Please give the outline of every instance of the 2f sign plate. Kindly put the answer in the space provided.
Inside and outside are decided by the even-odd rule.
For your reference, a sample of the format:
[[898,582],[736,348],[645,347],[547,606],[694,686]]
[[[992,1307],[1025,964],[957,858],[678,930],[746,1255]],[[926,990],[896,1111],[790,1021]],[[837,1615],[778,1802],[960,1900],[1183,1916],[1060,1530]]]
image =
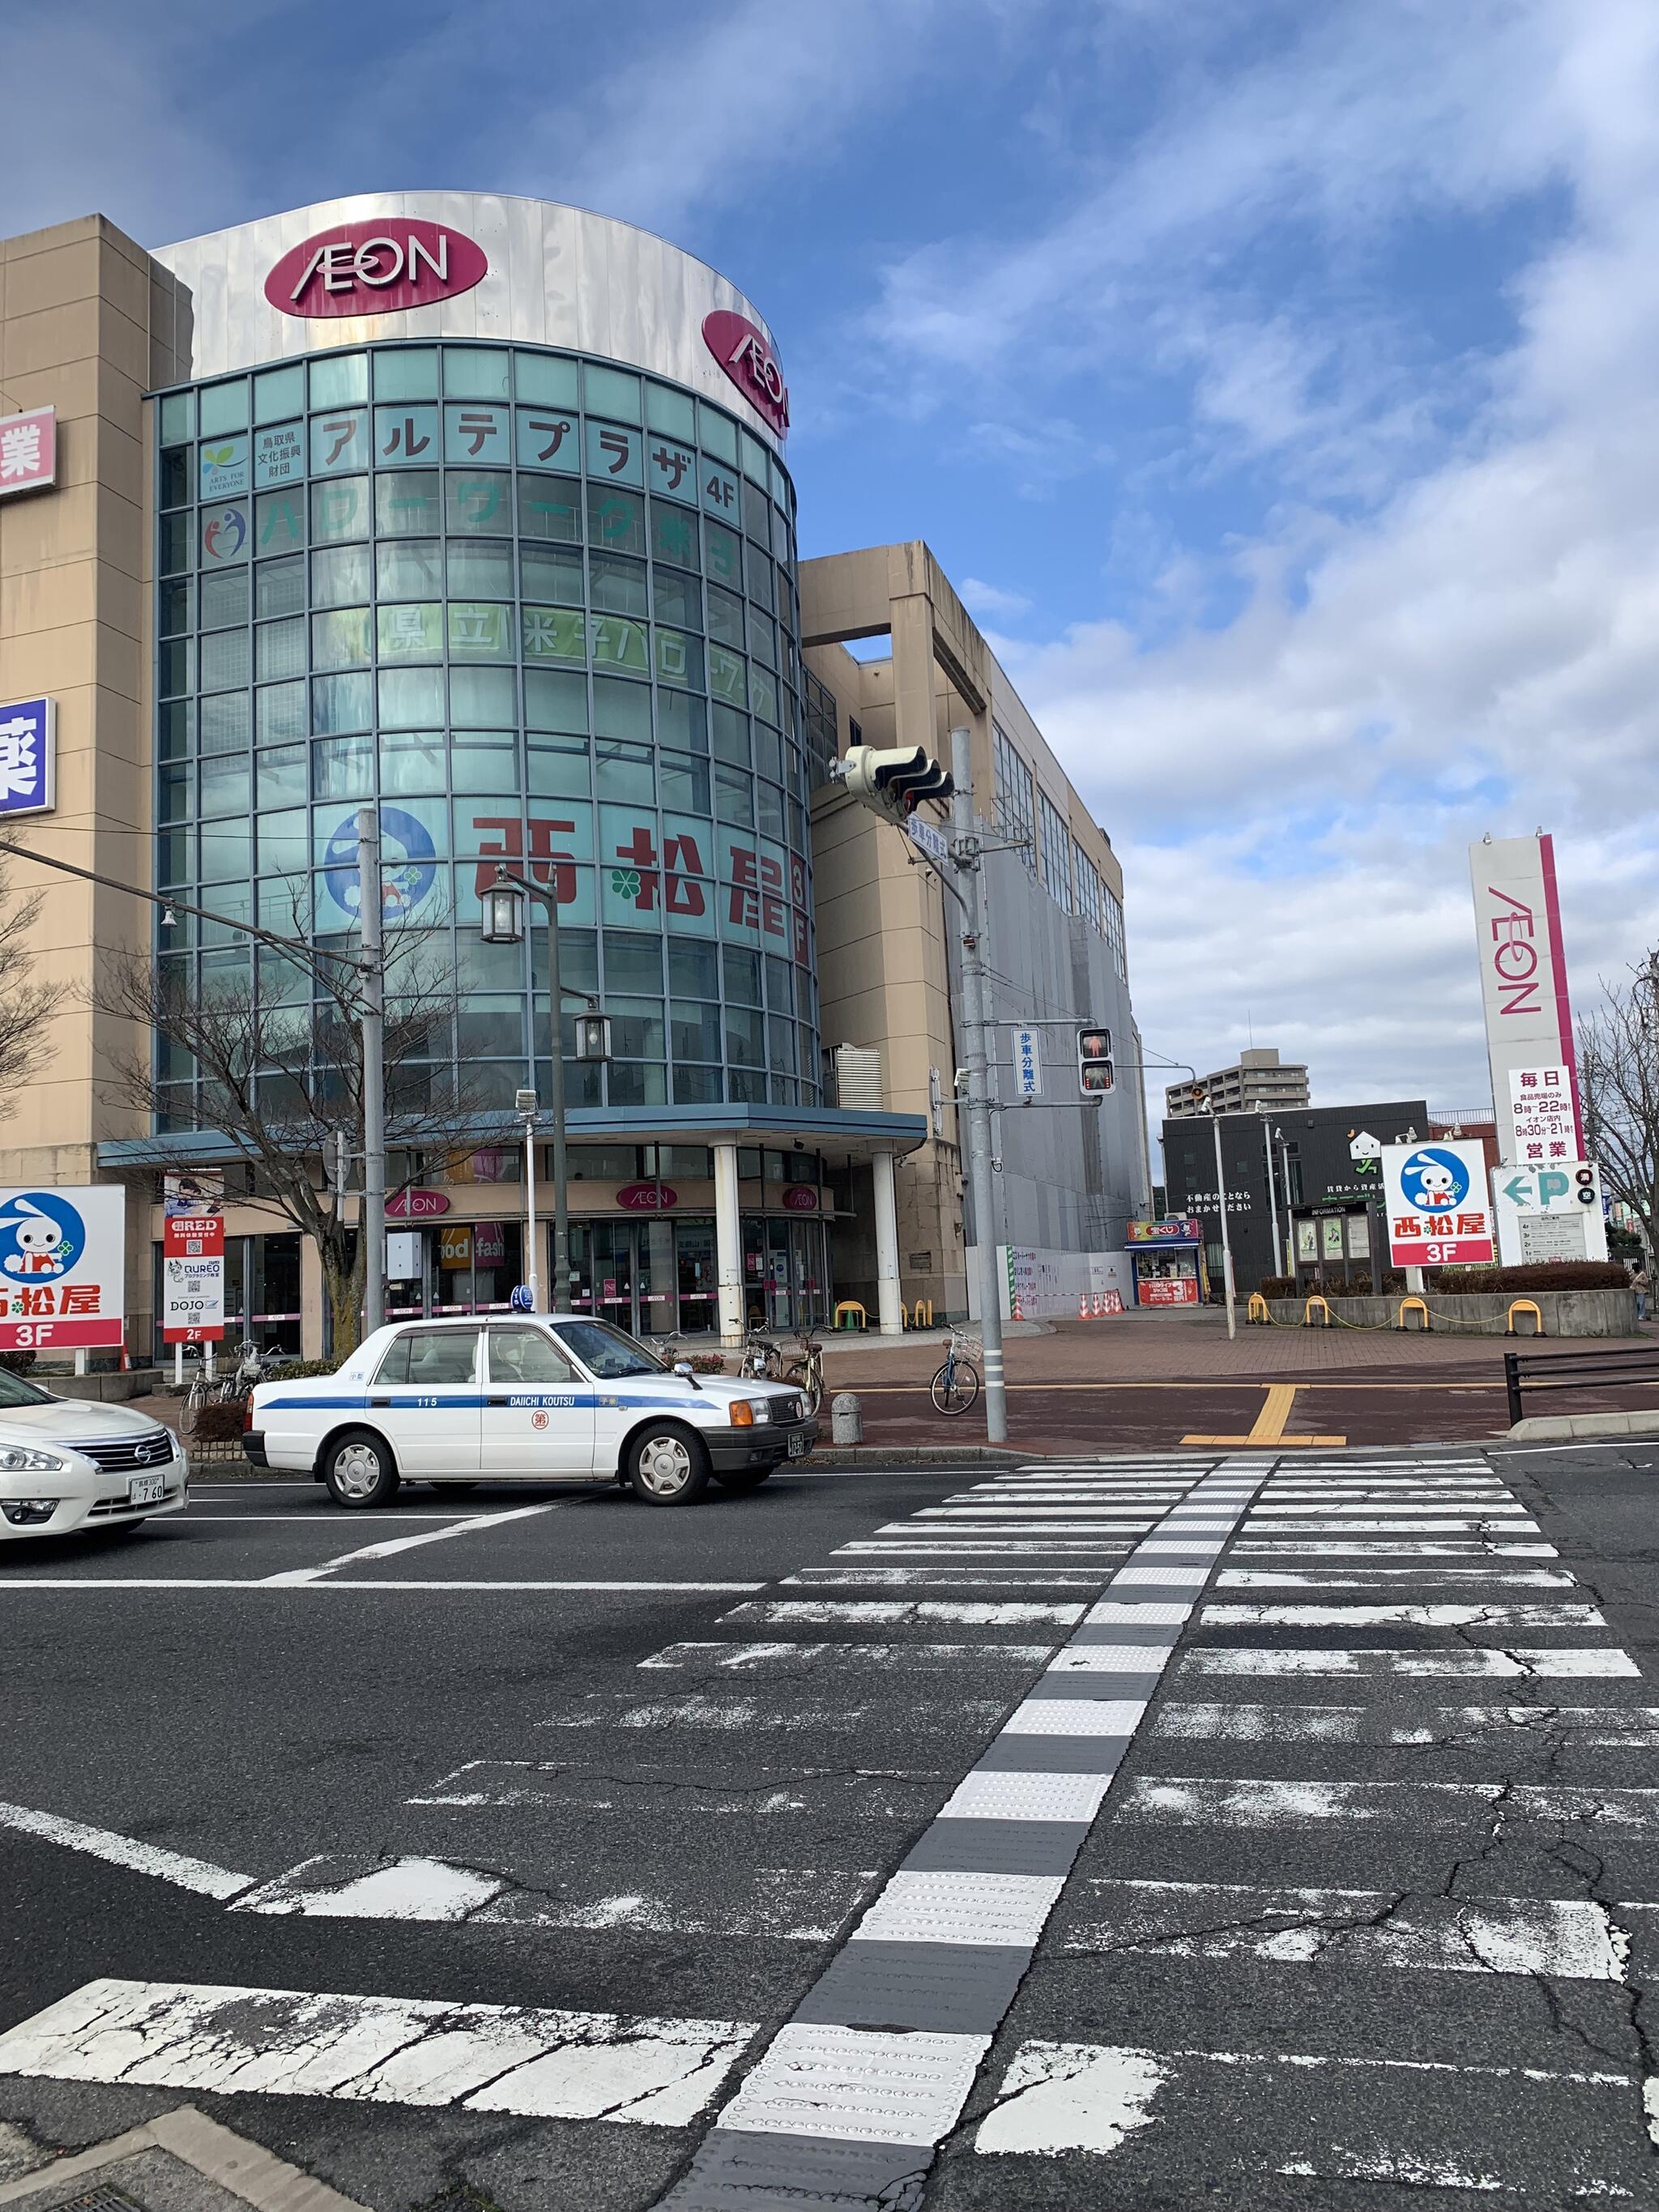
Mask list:
[[1435,1267],[1459,1264],[1490,1264],[1495,1257],[1493,1223],[1482,1146],[1466,1140],[1385,1146],[1382,1157],[1391,1263],[1396,1267]]

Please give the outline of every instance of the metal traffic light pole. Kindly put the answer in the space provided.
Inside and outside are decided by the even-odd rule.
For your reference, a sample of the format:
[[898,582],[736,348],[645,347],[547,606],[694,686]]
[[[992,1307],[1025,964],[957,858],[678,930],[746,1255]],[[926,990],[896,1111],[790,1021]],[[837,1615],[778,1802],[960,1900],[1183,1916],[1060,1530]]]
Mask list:
[[963,1104],[979,1263],[981,1316],[985,1374],[987,1439],[991,1444],[1006,1443],[1007,1425],[1000,1286],[996,1263],[988,1061],[986,1038],[986,983],[982,949],[983,895],[981,854],[973,823],[970,732],[960,726],[951,732],[952,777],[951,864],[958,883],[957,927],[963,984],[963,1040],[968,1091]]

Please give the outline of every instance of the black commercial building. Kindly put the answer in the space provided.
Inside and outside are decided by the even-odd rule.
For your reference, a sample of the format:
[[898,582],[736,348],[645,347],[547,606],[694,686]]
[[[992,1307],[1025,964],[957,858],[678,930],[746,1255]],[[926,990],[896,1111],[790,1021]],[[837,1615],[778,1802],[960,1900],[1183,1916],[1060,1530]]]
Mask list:
[[1414,1141],[1429,1134],[1427,1103],[1420,1098],[1297,1109],[1281,1114],[1243,1114],[1165,1119],[1162,1130],[1168,1214],[1199,1219],[1212,1294],[1218,1295],[1224,1277],[1215,1140],[1218,1126],[1227,1221],[1237,1288],[1242,1297],[1271,1277],[1295,1274],[1300,1285],[1349,1284],[1371,1273],[1371,1256],[1381,1234],[1382,1177],[1376,1158],[1354,1159],[1352,1146],[1361,1133],[1382,1145]]

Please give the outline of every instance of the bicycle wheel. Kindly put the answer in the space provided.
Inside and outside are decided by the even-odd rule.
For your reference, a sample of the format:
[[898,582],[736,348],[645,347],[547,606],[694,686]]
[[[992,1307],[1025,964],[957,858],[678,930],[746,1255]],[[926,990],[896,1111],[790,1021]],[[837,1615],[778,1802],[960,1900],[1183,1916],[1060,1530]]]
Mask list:
[[964,1359],[948,1360],[936,1373],[929,1388],[934,1406],[942,1414],[955,1416],[965,1413],[976,1401],[981,1381],[975,1369]]
[[198,1377],[191,1384],[184,1400],[179,1416],[179,1433],[182,1438],[190,1438],[196,1431],[200,1409],[205,1399],[205,1389],[201,1378]]
[[787,1369],[782,1379],[800,1391],[807,1419],[815,1417],[820,1407],[823,1394],[821,1375],[811,1362],[797,1362]]

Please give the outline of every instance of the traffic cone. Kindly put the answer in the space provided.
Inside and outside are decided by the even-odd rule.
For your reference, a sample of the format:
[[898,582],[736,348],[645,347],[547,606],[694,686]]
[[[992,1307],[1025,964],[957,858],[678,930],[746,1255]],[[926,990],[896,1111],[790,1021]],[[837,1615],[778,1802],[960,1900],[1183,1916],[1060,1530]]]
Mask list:
[[1079,1292],[1079,1321],[1085,1321],[1090,1317],[1087,1292]]

